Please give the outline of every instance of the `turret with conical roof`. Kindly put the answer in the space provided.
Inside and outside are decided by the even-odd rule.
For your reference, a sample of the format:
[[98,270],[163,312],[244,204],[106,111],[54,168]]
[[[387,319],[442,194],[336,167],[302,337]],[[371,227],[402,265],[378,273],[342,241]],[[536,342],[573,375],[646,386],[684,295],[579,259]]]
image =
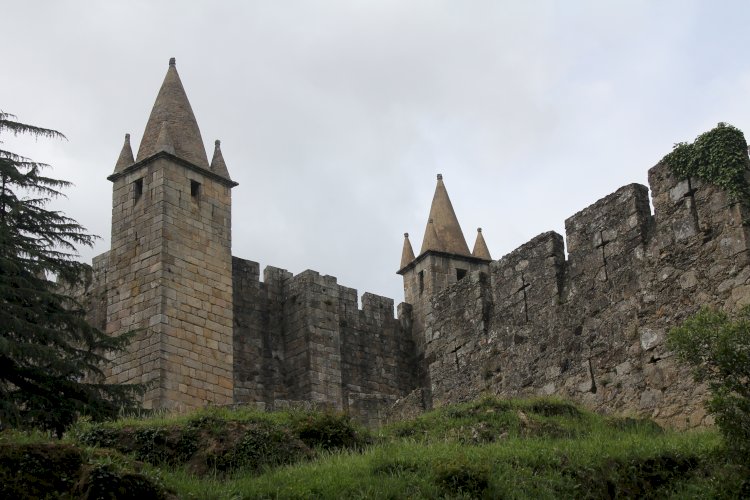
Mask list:
[[414,260],[415,258],[412,246],[409,240],[409,233],[404,233],[404,243],[402,252],[401,265],[402,268],[406,266]]
[[115,166],[114,172],[117,173],[122,172],[126,168],[134,164],[135,162],[132,151],[130,140],[130,134],[126,132],[123,146]]
[[435,251],[442,252],[444,247],[442,242],[438,235],[434,219],[430,216],[426,227],[420,252],[421,255],[429,251]]
[[215,144],[215,148],[214,152],[210,166],[210,170],[215,173],[230,180],[230,176],[220,148],[220,141],[216,139]]
[[472,253],[473,256],[482,259],[488,260],[492,260],[490,254],[489,250],[487,246],[484,238],[482,234],[482,229],[481,227],[477,229],[477,235]]
[[156,143],[154,144],[152,155],[161,152],[165,152],[170,154],[175,155],[175,148],[171,136],[169,132],[169,127],[167,121],[163,121],[160,128]]
[[439,173],[419,256],[415,257],[407,251],[408,238],[405,242],[399,273],[403,276],[406,302],[412,305],[413,332],[418,352],[422,351],[424,344],[424,332],[425,318],[431,306],[431,300],[437,293],[460,280],[470,273],[476,271],[488,271],[491,258],[480,229],[474,249],[474,253],[470,252],[459,223],[443,180],[443,176]]
[[[217,142],[212,164],[208,163],[199,128],[175,66],[172,58],[152,109],[135,160],[127,136],[113,174],[107,178],[113,182],[112,242],[107,278],[112,285],[107,307],[107,331],[115,335],[134,330],[142,332],[126,353],[113,360],[108,380],[115,383],[151,383],[151,388],[144,398],[145,407],[182,409],[213,404],[225,404],[233,402],[233,291],[231,245],[231,189],[238,184],[231,180]],[[200,351],[189,352],[181,347],[185,342],[195,344],[197,338],[205,340]],[[190,365],[188,374],[181,368]],[[210,307],[210,319],[204,312]]]
[[[443,181],[442,174],[438,174],[436,187],[429,214],[428,225],[420,254],[431,250],[460,255],[471,256],[470,252]],[[427,244],[428,235],[432,239],[430,224],[432,224],[437,237],[435,242]]]
[[160,138],[164,133],[169,134],[174,150],[174,155],[197,166],[205,168],[209,167],[207,156],[198,125],[176,68],[175,58],[171,58],[169,62],[169,68],[156,98],[141,141],[136,160],[140,161],[159,152]]

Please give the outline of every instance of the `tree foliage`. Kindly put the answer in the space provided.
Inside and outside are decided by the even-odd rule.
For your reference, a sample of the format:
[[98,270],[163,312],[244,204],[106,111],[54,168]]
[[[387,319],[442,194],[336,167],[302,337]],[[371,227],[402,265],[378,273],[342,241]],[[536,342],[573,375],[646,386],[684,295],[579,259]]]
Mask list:
[[742,132],[731,125],[724,123],[719,123],[715,128],[698,136],[693,143],[682,142],[675,144],[673,150],[663,158],[662,162],[668,165],[674,174],[681,178],[695,177],[712,183],[726,190],[733,201],[737,201],[748,196],[749,192],[746,177],[750,164],[748,157],[748,146]]
[[704,308],[668,334],[668,346],[677,354],[678,358],[692,365],[694,379],[698,382],[707,382],[711,393],[706,407],[715,416],[717,424],[724,436],[729,449],[746,458],[750,458],[750,307],[745,307],[734,320],[725,313]]
[[[4,149],[0,140],[0,426],[33,427],[56,431],[58,436],[82,413],[98,419],[116,416],[120,408],[134,406],[133,398],[142,388],[134,386],[120,386],[103,383],[104,352],[121,350],[129,339],[127,335],[116,338],[108,336],[87,323],[82,305],[63,293],[51,277],[72,284],[80,283],[88,266],[76,261],[78,245],[91,246],[94,240],[76,221],[59,212],[46,208],[51,199],[58,197],[71,183],[42,175],[47,166]],[[0,111],[0,136],[25,134],[46,138],[65,138],[59,132],[18,122],[16,116]]]

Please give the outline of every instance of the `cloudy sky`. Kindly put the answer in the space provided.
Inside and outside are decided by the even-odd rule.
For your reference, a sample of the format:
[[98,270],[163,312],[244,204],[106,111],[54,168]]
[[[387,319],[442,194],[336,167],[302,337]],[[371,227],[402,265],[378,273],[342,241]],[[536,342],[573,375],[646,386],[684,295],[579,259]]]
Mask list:
[[74,1],[0,0],[4,37],[0,49],[0,108],[25,122],[61,130],[69,141],[32,141],[2,137],[6,148],[54,166],[53,175],[75,182],[66,199],[54,203],[101,238],[95,248],[80,250],[85,260],[110,248],[111,174],[126,132],[131,132],[136,150],[170,57],[174,57],[210,155],[218,138],[231,175],[240,185],[233,190],[233,255],[298,272],[309,268],[337,277],[340,284],[402,300],[403,294],[398,268],[404,231],[419,251],[437,173],[442,174],[470,247],[480,225],[494,258],[498,258],[548,229],[563,233],[564,219],[628,182],[646,183],[646,172],[678,141],[691,140],[721,120],[750,131],[750,5],[743,1],[449,1],[437,0],[215,1]]

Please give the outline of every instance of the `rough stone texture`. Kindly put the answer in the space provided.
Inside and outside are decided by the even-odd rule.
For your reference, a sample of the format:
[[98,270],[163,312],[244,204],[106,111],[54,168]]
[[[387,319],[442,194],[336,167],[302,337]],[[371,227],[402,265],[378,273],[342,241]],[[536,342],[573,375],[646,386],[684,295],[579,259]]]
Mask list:
[[276,407],[279,400],[309,401],[348,411],[366,423],[375,424],[382,421],[386,410],[396,399],[415,388],[417,383],[408,307],[399,310],[399,319],[393,317],[393,300],[367,293],[362,296],[362,310],[358,307],[356,290],[338,285],[335,278],[308,270],[296,276],[283,270],[269,267],[264,270],[264,282],[259,282],[259,264],[234,257],[233,261],[234,289],[234,367],[235,381],[234,398],[236,402],[260,402]]
[[416,353],[420,361],[421,369],[420,379],[423,384],[427,383],[425,365],[422,361],[424,356],[426,323],[431,316],[433,297],[443,290],[461,281],[460,276],[466,277],[476,271],[488,271],[490,262],[472,257],[432,251],[428,251],[418,257],[413,263],[398,272],[402,274],[404,282],[405,302],[412,306],[412,333],[415,344]]
[[171,153],[201,168],[209,168],[208,160],[199,128],[191,106],[175,66],[171,60],[167,73],[157,96],[147,123],[139,148],[136,161],[140,162],[160,151],[159,147],[166,144],[158,144],[166,139],[164,135],[168,136],[167,142],[172,149]]
[[[750,302],[747,211],[709,183],[675,180],[662,165],[648,172],[656,214],[651,216],[647,187],[627,185],[566,220],[568,255],[566,260],[563,237],[553,232],[543,233],[494,263],[430,251],[403,271],[407,303],[401,304],[394,319],[392,300],[364,293],[360,310],[356,290],[338,285],[335,278],[308,271],[295,276],[284,270],[267,266],[261,282],[258,263],[229,256],[229,187],[190,168],[184,169],[168,156],[127,168],[115,181],[112,250],[94,259],[93,271],[78,294],[87,305],[91,322],[112,333],[143,327],[129,352],[114,359],[109,380],[121,382],[157,382],[146,398],[147,406],[181,408],[210,403],[253,403],[268,408],[307,404],[347,411],[371,426],[438,405],[470,399],[486,391],[507,396],[553,394],[573,399],[599,411],[646,415],[674,427],[692,427],[712,423],[702,407],[706,387],[694,385],[687,369],[677,364],[664,346],[666,332],[702,306],[709,305],[733,311]],[[201,181],[201,202],[191,199],[190,179]],[[141,199],[134,199],[135,180],[144,178]],[[468,272],[461,280],[457,269]]]
[[113,182],[112,249],[99,259],[109,261],[97,275],[96,282],[102,282],[107,294],[106,331],[114,335],[135,329],[141,330],[128,351],[114,358],[108,380],[119,383],[153,383],[143,402],[147,408],[190,408],[210,403],[225,404],[233,401],[232,347],[233,321],[230,241],[231,215],[230,184],[219,181],[204,169],[190,168],[170,155],[162,153],[130,167],[110,178]]
[[[217,144],[213,170],[209,168],[197,124],[172,61],[143,136],[136,164],[127,141],[113,176],[112,250],[95,258],[91,273],[80,288],[71,291],[86,305],[90,322],[113,335],[132,330],[139,332],[129,349],[113,358],[107,378],[114,383],[153,383],[144,401],[146,407],[183,409],[208,404],[250,403],[267,408],[307,405],[348,411],[371,426],[438,405],[465,400],[487,391],[507,396],[554,394],[576,400],[598,411],[640,414],[677,427],[692,427],[711,423],[702,406],[706,388],[694,385],[687,369],[678,365],[665,347],[666,332],[705,304],[732,311],[750,303],[748,208],[729,203],[724,192],[705,182],[674,179],[662,164],[649,170],[655,214],[651,215],[647,187],[627,185],[566,220],[567,259],[562,235],[543,233],[497,261],[470,256],[440,177],[425,242],[439,242],[437,224],[458,247],[424,245],[426,250],[414,260],[409,240],[401,270],[406,301],[393,316],[393,300],[365,293],[359,309],[356,290],[339,285],[335,278],[308,270],[296,276],[282,269],[266,267],[261,282],[259,264],[231,256],[231,180]],[[157,148],[160,134],[172,143]]]
[[282,269],[267,267],[260,283],[258,264],[231,256],[231,190],[234,186],[217,142],[212,164],[208,165],[199,128],[172,59],[141,140],[137,161],[133,160],[128,135],[113,175],[112,250],[95,258],[90,275],[72,292],[86,305],[90,322],[114,336],[136,329],[138,333],[127,351],[113,355],[106,373],[109,382],[151,384],[143,402],[146,408],[184,409],[209,404],[253,403],[269,408],[306,404],[348,411],[370,425],[381,422],[388,407],[398,398],[418,387],[412,334],[411,307],[400,306],[398,319],[393,316],[393,300],[369,294],[362,296],[362,309],[358,308],[356,290],[338,285],[335,278],[308,271],[295,276]]
[[738,204],[730,205],[724,192],[705,182],[675,180],[663,165],[657,165],[649,173],[656,215],[650,213],[647,187],[635,184],[626,186],[566,220],[566,228],[569,256],[565,259],[562,236],[546,232],[490,265],[490,273],[476,272],[435,296],[425,318],[425,355],[433,405],[462,401],[486,391],[508,396],[554,394],[579,401],[596,410],[647,415],[675,427],[691,427],[711,423],[701,406],[706,388],[694,385],[687,369],[677,364],[664,345],[666,333],[704,304],[732,311],[750,302],[750,268],[748,264],[748,231],[742,223],[748,212]]

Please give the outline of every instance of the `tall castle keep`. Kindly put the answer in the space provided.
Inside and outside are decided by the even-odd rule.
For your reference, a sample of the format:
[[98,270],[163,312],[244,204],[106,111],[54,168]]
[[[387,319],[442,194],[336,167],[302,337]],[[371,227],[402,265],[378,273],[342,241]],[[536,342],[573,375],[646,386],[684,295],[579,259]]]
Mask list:
[[648,188],[635,184],[626,186],[566,220],[567,258],[562,235],[546,232],[494,262],[479,229],[471,253],[439,174],[420,253],[416,256],[406,233],[399,273],[404,279],[405,300],[394,315],[394,300],[365,292],[359,309],[356,290],[338,284],[335,278],[309,270],[296,275],[268,266],[261,282],[259,264],[231,255],[231,191],[235,187],[217,141],[209,163],[198,126],[172,58],[135,157],[128,136],[109,180],[113,183],[111,250],[94,258],[91,278],[78,293],[86,302],[92,323],[111,334],[139,330],[131,348],[113,358],[107,376],[114,383],[150,382],[145,407],[183,409],[209,404],[252,403],[270,408],[305,401],[347,411],[369,424],[488,392],[507,396],[551,394],[574,399],[596,410],[643,414],[676,426],[697,426],[710,421],[701,407],[706,388],[693,384],[686,369],[676,364],[663,342],[667,331],[704,304],[732,311],[750,303],[750,262],[747,206],[730,202],[723,190],[696,179],[676,180],[662,164],[648,171],[655,214],[651,213]]

